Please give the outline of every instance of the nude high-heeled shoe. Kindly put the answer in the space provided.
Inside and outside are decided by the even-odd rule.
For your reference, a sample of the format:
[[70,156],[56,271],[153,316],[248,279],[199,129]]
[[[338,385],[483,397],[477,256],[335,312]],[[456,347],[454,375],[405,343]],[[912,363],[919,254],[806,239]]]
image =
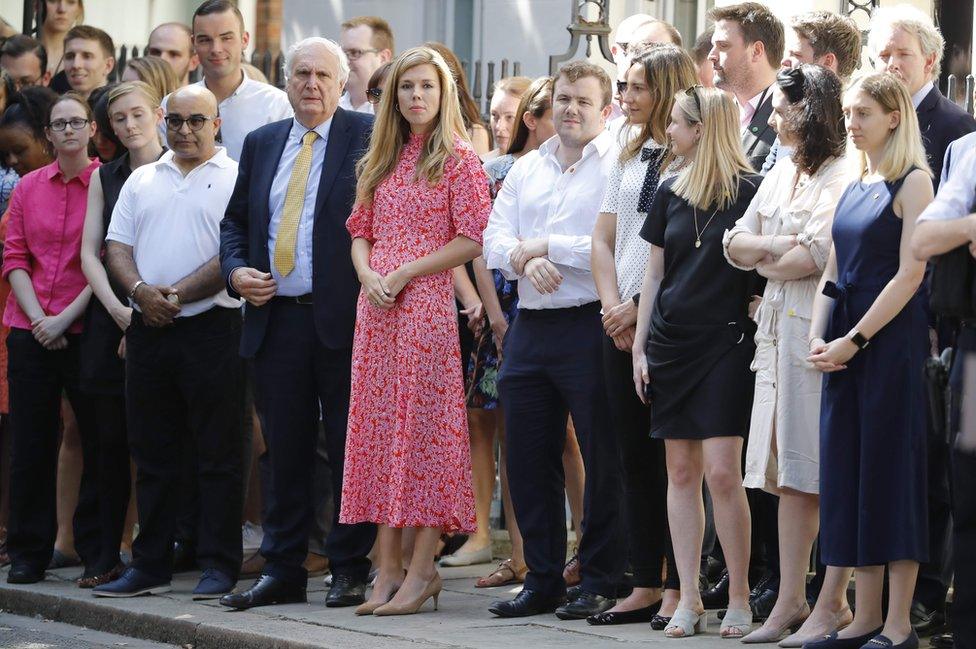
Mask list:
[[438,607],[438,601],[442,588],[442,581],[439,574],[435,574],[434,578],[429,582],[420,596],[413,600],[404,604],[395,605],[391,603],[384,604],[373,611],[373,615],[378,616],[409,615],[417,613],[422,606],[428,599],[433,598],[435,612]]

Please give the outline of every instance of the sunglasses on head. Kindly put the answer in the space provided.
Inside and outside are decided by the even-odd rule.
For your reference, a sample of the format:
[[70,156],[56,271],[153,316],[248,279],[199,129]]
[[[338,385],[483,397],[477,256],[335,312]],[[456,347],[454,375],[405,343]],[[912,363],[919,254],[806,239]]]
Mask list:
[[366,94],[367,96],[367,101],[371,104],[377,104],[380,102],[382,95],[382,87],[375,87],[367,90]]
[[617,93],[621,95],[627,91],[628,85],[627,81],[623,81],[617,80],[616,85]]
[[689,87],[686,91],[686,95],[692,97],[695,103],[698,113],[701,114],[702,110],[701,101],[697,92],[698,89],[702,89],[704,87],[701,85],[694,85],[696,86]]

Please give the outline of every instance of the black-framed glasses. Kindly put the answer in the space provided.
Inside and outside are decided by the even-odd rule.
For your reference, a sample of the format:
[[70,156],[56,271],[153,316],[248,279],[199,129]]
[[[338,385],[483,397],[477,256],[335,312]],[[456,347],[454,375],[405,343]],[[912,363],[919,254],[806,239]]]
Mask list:
[[697,111],[701,116],[702,110],[701,101],[697,92],[698,89],[703,89],[703,85],[696,85],[691,87],[686,90],[686,94],[691,97],[692,97],[695,103]]
[[349,49],[343,49],[343,51],[346,55],[349,60],[357,60],[365,54],[370,53],[377,53],[381,50],[373,48],[367,49],[361,49],[351,48]]
[[618,95],[623,95],[627,91],[628,85],[627,81],[622,80],[618,80],[616,83],[616,87]]
[[89,124],[91,120],[83,118],[77,117],[69,120],[60,119],[52,121],[48,125],[52,131],[60,132],[65,130],[69,126],[76,131],[80,130]]
[[185,118],[181,115],[177,114],[167,114],[164,119],[168,129],[174,131],[180,131],[185,123],[188,125],[191,131],[195,132],[201,130],[206,123],[214,118],[199,114],[194,114]]
[[375,87],[367,90],[366,94],[368,103],[376,105],[380,102],[382,95],[382,87]]

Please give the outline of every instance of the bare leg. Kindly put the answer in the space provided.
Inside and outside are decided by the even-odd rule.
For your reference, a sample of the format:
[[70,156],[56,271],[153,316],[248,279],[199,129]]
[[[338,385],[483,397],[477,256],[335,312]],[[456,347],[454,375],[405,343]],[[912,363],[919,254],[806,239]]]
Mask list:
[[700,614],[704,611],[698,587],[698,580],[700,565],[700,550],[704,533],[704,506],[702,497],[703,461],[701,442],[693,440],[669,440],[665,441],[668,481],[667,505],[670,530],[681,588],[678,606]]
[[393,591],[399,588],[404,578],[403,563],[401,549],[403,530],[380,525],[378,529],[376,545],[377,553],[378,572],[368,604],[375,605],[385,604],[391,598]]
[[570,509],[573,526],[577,536],[577,544],[582,534],[583,501],[585,474],[584,466],[579,445],[571,418],[567,427],[567,435],[562,457],[565,479],[565,486]]
[[259,418],[254,408],[248,415],[252,418],[253,432],[250,453],[251,453],[250,470],[248,478],[248,486],[245,496],[243,519],[259,525],[262,523],[261,516],[262,505],[260,475],[260,458],[266,450]]
[[62,439],[58,456],[57,483],[57,535],[54,548],[69,557],[78,556],[74,547],[73,520],[78,501],[83,463],[79,428],[72,409],[66,400],[62,399],[61,407],[63,426]]
[[[507,465],[503,459],[500,463],[500,472],[502,503],[504,509],[506,524],[512,546],[512,569],[519,570],[525,566],[523,539],[519,529],[515,515],[508,484]],[[501,450],[501,458],[505,457],[505,441],[504,420],[500,411],[497,420],[497,432]]]
[[441,528],[415,528],[415,537],[412,556],[403,582],[396,594],[390,602],[394,605],[403,605],[417,599],[426,588],[429,583],[437,574],[434,560],[437,544],[441,534]]
[[780,493],[778,522],[780,563],[780,580],[779,593],[776,603],[763,627],[774,629],[781,628],[792,620],[806,606],[806,579],[812,547],[819,529],[819,496],[784,488]]
[[490,509],[495,480],[494,442],[496,411],[477,408],[467,409],[471,450],[472,476],[477,526],[477,531],[459,548],[458,552],[473,552],[490,546]]
[[884,566],[873,566],[855,568],[855,596],[857,605],[853,622],[847,627],[838,633],[839,638],[849,638],[869,633],[882,626],[882,591],[884,571]]
[[661,607],[658,614],[664,617],[672,617],[679,604],[681,591],[669,588],[663,590]]
[[808,641],[827,635],[849,624],[853,619],[853,615],[850,609],[847,598],[847,589],[853,569],[833,566],[826,566],[824,581],[814,608],[811,614],[796,633],[794,639]]
[[910,634],[912,630],[910,622],[910,611],[919,565],[916,561],[895,561],[888,565],[889,586],[887,615],[882,633],[895,644],[903,642]]
[[[743,439],[739,437],[720,437],[705,440],[702,444],[706,479],[713,502],[716,530],[721,543],[729,575],[729,608],[749,611],[748,565],[750,552],[751,520],[745,490],[742,484],[741,463]],[[686,582],[682,579],[682,592],[686,587]],[[676,539],[674,552],[678,552],[678,543]]]
[[121,550],[131,556],[132,551],[131,548],[135,524],[138,522],[138,518],[135,493],[136,477],[136,470],[134,462],[130,461],[130,485],[131,483],[130,495],[123,532],[121,543]]

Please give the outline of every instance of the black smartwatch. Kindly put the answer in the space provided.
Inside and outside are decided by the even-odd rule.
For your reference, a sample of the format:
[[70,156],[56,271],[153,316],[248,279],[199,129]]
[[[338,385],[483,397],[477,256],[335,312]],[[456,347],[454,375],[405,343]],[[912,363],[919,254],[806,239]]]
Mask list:
[[859,350],[865,349],[869,344],[869,340],[862,335],[859,331],[853,330],[848,334],[848,338],[857,346]]
[[631,298],[635,305],[635,306],[639,306],[640,293],[636,293]]

